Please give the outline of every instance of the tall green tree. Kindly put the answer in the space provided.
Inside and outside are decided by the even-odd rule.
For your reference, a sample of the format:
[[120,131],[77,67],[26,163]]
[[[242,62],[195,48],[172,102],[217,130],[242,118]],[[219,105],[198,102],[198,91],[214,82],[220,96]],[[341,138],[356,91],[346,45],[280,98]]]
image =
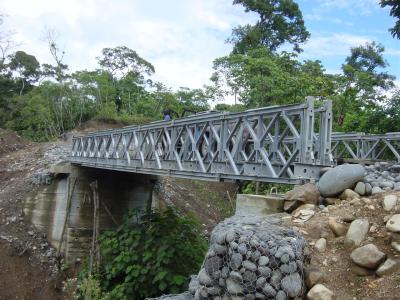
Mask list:
[[387,61],[383,58],[384,48],[382,45],[374,42],[352,48],[350,55],[346,58],[345,63],[342,65],[343,75],[336,78],[338,87],[335,105],[336,124],[340,127],[345,124],[346,115],[350,112],[357,114],[366,109],[375,109],[377,105],[383,105],[387,99],[385,92],[394,87],[393,81],[395,77],[383,71],[388,65]]
[[143,74],[152,75],[155,71],[154,66],[146,60],[138,55],[137,52],[125,46],[119,46],[114,48],[104,48],[102,51],[102,56],[98,58],[99,65],[106,70],[107,70],[114,76],[125,76],[127,73],[132,72],[136,74]]
[[227,40],[234,45],[233,53],[240,54],[246,53],[250,49],[263,46],[271,51],[275,51],[281,46],[286,43],[291,44],[295,52],[301,52],[300,44],[304,43],[308,39],[310,35],[305,26],[302,14],[297,3],[292,0],[234,0],[233,5],[242,5],[246,12],[253,12],[257,14],[259,18],[255,25],[247,25],[234,28],[231,37]]
[[8,65],[9,69],[13,72],[16,72],[18,75],[18,79],[21,83],[19,94],[21,96],[26,86],[31,84],[37,81],[40,75],[40,64],[37,60],[35,56],[30,55],[23,51],[18,51],[10,56],[10,61]]
[[271,52],[265,48],[250,49],[247,54],[231,54],[228,56],[219,58],[214,61],[214,73],[211,79],[222,89],[224,94],[229,95],[235,95],[240,101],[248,107],[256,107],[280,104],[302,102],[307,95],[324,96],[328,96],[332,94],[334,89],[334,85],[330,76],[326,75],[324,69],[319,61],[307,61],[302,63],[297,60],[295,55],[286,53],[277,54]]
[[399,39],[400,39],[400,1],[398,0],[381,0],[380,3],[381,7],[390,7],[390,15],[396,19],[394,27],[390,28],[389,30],[393,36]]

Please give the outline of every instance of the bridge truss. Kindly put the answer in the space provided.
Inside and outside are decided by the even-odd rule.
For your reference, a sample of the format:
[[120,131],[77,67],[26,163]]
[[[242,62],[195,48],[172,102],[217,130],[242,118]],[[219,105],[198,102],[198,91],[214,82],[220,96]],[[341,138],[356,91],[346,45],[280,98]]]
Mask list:
[[332,148],[331,150],[334,157],[339,158],[348,158],[356,160],[373,161],[383,160],[400,162],[400,132],[396,132],[383,134],[348,133],[341,133],[337,132],[332,134]]
[[261,108],[238,113],[214,112],[200,114],[177,120],[155,122],[141,126],[130,126],[119,129],[97,132],[82,136],[73,137],[70,161],[74,164],[91,167],[156,175],[166,175],[186,178],[212,180],[236,179],[286,183],[298,183],[319,178],[320,167],[333,164],[331,152],[332,104],[329,99],[319,107],[314,107],[315,99],[307,96],[305,103],[299,104]]

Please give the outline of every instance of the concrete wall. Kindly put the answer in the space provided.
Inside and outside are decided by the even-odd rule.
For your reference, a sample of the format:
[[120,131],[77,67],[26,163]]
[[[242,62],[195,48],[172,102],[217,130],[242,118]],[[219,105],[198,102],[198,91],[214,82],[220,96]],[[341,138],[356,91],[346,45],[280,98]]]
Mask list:
[[[69,174],[58,174],[50,185],[40,187],[38,193],[27,199],[25,205],[25,215],[40,231],[46,233],[51,244],[55,247],[59,247],[67,210],[67,196],[68,190],[73,188],[71,200],[71,207],[61,250],[65,253],[68,261],[73,261],[77,258],[84,258],[88,256],[91,243],[93,220],[93,196],[89,184],[95,180],[98,180],[98,187],[100,203],[100,230],[116,228],[115,220],[117,224],[121,223],[125,213],[134,208],[145,210],[147,206],[152,204],[152,192],[154,177],[139,174],[116,172],[111,171],[78,167],[69,168]],[[105,207],[110,211],[110,215]]]

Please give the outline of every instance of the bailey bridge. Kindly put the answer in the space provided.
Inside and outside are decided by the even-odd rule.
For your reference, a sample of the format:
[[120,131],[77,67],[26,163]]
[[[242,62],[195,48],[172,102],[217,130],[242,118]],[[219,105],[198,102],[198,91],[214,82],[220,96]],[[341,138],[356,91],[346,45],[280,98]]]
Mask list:
[[335,164],[335,158],[341,157],[356,160],[400,160],[400,133],[390,133],[382,135],[370,135],[359,133],[332,133],[332,102],[327,100],[317,106],[314,97],[307,97],[305,103],[290,105],[276,106],[254,109],[238,113],[214,112],[203,113],[180,119],[154,122],[146,125],[128,126],[123,128],[90,133],[86,135],[73,137],[72,148],[69,160],[72,164],[87,167],[145,174],[209,180],[253,180],[265,182],[288,183],[298,183],[318,180],[321,168]]

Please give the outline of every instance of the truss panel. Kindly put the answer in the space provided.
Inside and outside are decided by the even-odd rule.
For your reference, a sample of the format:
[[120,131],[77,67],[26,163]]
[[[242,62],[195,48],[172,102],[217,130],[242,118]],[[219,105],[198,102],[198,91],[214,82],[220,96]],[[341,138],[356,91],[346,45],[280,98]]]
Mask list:
[[[305,103],[292,105],[276,106],[249,110],[239,113],[214,112],[200,114],[177,120],[155,122],[141,126],[130,126],[119,129],[96,132],[81,136],[73,137],[70,161],[75,164],[91,167],[150,174],[210,180],[238,179],[271,182],[297,183],[302,181],[318,179],[316,168],[332,164],[330,146],[332,106],[329,100],[324,103],[322,107],[314,108],[314,98],[308,97]],[[320,122],[315,126],[316,118]]]

